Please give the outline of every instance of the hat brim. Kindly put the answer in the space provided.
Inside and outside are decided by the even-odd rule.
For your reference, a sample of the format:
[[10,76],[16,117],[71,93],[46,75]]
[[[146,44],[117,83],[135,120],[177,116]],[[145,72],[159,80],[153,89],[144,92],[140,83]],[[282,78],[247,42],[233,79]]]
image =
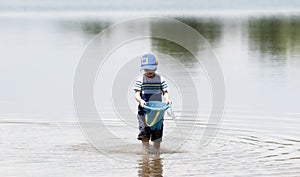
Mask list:
[[141,70],[145,70],[145,69],[154,71],[155,70],[157,69],[157,65],[144,65],[146,66],[142,66],[141,69]]

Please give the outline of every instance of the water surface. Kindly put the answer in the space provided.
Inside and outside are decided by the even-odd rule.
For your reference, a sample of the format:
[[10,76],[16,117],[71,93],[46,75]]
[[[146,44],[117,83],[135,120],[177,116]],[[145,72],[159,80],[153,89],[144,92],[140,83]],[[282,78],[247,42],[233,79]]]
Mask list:
[[[220,62],[224,75],[226,86],[226,103],[224,117],[216,135],[208,146],[202,147],[199,142],[206,125],[211,106],[211,92],[209,83],[204,71],[190,53],[183,48],[169,41],[149,38],[143,41],[138,41],[116,51],[115,56],[131,51],[137,45],[158,53],[164,53],[182,63],[192,73],[201,98],[199,102],[200,109],[196,124],[192,121],[193,117],[180,117],[180,93],[170,81],[174,102],[173,108],[175,115],[182,119],[187,130],[194,128],[192,132],[186,139],[181,147],[173,152],[167,145],[162,144],[162,152],[160,156],[142,154],[140,144],[136,141],[137,127],[124,128],[124,122],[116,116],[108,103],[105,126],[125,140],[134,143],[132,147],[118,146],[110,150],[110,155],[119,154],[130,155],[134,160],[130,163],[117,160],[100,152],[87,141],[81,132],[73,108],[72,90],[74,74],[82,52],[94,36],[118,20],[98,17],[75,18],[42,18],[0,17],[0,45],[1,51],[0,56],[1,81],[0,104],[1,153],[0,158],[1,167],[0,176],[162,176],[298,176],[300,161],[300,114],[299,110],[300,100],[300,79],[300,15],[276,15],[274,16],[213,17],[205,16],[175,18],[189,25],[201,33],[210,44]],[[184,69],[175,63],[167,63],[161,58],[160,69],[167,68],[171,76],[184,80]],[[139,30],[144,30],[151,35],[151,25],[141,27],[137,25],[122,30],[122,34],[109,34],[103,42],[108,42],[114,37]],[[131,88],[128,88],[128,102],[134,113],[136,105]],[[170,117],[166,116],[165,138],[172,129],[174,122]],[[95,91],[96,103],[103,99],[103,93]],[[181,92],[189,92],[189,84]],[[101,84],[96,81],[95,87],[100,89]],[[132,117],[132,123],[137,118]]]

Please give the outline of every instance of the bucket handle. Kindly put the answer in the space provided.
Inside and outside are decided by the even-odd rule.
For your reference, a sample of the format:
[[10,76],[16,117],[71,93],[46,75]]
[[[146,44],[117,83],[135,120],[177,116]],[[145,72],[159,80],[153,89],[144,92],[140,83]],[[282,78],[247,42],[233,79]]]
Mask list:
[[160,113],[160,110],[158,110],[153,120],[149,125],[148,122],[148,115],[146,114],[145,118],[145,122],[147,126],[151,127],[155,124]]

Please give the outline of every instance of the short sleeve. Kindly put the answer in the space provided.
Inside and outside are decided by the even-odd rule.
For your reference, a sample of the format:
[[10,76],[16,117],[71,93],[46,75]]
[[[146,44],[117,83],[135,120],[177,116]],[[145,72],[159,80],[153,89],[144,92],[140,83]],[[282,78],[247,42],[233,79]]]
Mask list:
[[164,77],[161,76],[161,82],[162,90],[164,91],[168,91],[169,89],[169,88]]
[[138,78],[135,82],[134,86],[134,90],[136,90],[140,91],[142,87],[142,83],[143,77]]

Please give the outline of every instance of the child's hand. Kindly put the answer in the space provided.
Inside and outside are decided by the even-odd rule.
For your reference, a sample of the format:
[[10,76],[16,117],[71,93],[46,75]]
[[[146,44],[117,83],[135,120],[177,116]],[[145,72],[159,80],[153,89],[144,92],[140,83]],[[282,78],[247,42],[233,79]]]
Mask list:
[[165,100],[166,104],[167,104],[171,105],[172,103],[173,102],[169,99],[167,99]]
[[146,103],[145,101],[141,99],[139,102],[140,106],[143,107],[147,104]]

